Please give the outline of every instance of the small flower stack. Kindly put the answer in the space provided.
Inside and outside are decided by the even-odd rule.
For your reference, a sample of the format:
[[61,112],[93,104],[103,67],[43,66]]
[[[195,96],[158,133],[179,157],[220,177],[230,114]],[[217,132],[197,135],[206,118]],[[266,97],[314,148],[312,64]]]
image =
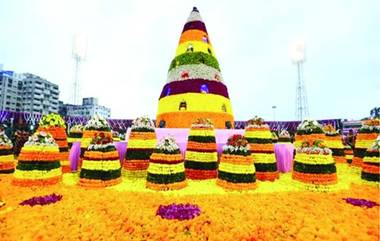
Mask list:
[[59,147],[56,143],[51,134],[43,131],[38,131],[32,135],[24,145],[18,158],[18,162],[14,174],[14,178],[12,182],[14,185],[23,186],[42,186],[55,184],[61,181],[62,173],[60,162],[60,156]]
[[256,181],[255,168],[251,154],[249,145],[247,140],[243,136],[239,135],[234,135],[229,138],[227,144],[223,147],[223,151],[219,165],[218,170],[218,174],[217,185],[218,185],[226,189],[239,190],[247,190],[256,188]]
[[344,146],[344,151],[346,162],[350,164],[352,163],[353,155],[353,148],[352,150],[351,146],[347,145]]
[[11,141],[6,135],[4,131],[0,131],[0,174],[10,173],[14,173],[15,164],[13,152],[13,145]]
[[368,150],[367,150],[363,159],[363,162],[361,176],[362,180],[379,184],[380,182],[380,135],[376,140]]
[[181,189],[187,186],[186,180],[185,173],[184,161],[179,148],[175,141],[175,139],[171,137],[166,137],[159,142],[156,147],[150,158],[149,166],[147,172],[147,182],[146,184],[147,188],[159,191],[174,190]]
[[96,134],[100,134],[101,132],[108,136],[112,138],[111,129],[110,125],[108,124],[107,120],[97,114],[96,114],[88,121],[83,130],[83,135],[81,141],[81,156],[82,158],[84,153],[90,145],[92,141],[92,140]]
[[203,118],[199,118],[192,124],[189,135],[188,140],[187,147],[185,155],[185,167],[186,177],[192,179],[211,179],[217,177],[218,159],[214,128],[212,123],[209,119]]
[[372,144],[376,139],[380,132],[380,119],[369,119],[371,120],[367,120],[363,121],[362,126],[358,131],[356,138],[354,151],[354,155],[352,163],[352,165],[357,167],[361,167],[365,153],[367,150]]
[[301,147],[304,142],[312,143],[317,140],[324,140],[325,138],[324,131],[323,133],[322,125],[317,122],[318,121],[312,120],[303,120],[305,121],[301,122],[297,128],[295,140],[295,143],[294,143],[296,147]]
[[80,172],[80,176],[79,185],[86,187],[105,187],[115,185],[121,182],[121,167],[118,152],[115,147],[113,143],[112,138],[109,132],[105,133],[101,132],[99,133],[95,133],[91,143],[88,148],[85,152],[82,167]]
[[279,135],[278,142],[281,143],[290,143],[291,141],[291,137],[288,131],[286,130],[281,130],[280,134]]
[[324,144],[325,144],[327,148],[331,149],[333,157],[337,164],[338,163],[347,163],[346,160],[344,150],[344,146],[342,142],[341,136],[337,130],[330,124],[323,126],[323,130],[325,133],[325,139]]
[[330,190],[329,185],[336,184],[337,182],[337,177],[335,161],[332,156],[332,151],[328,148],[324,146],[323,141],[317,140],[311,144],[308,142],[304,142],[300,148],[297,148],[297,154],[294,161],[293,168],[292,179],[298,181],[304,184],[301,185],[308,190],[315,191],[326,191]]
[[69,147],[70,147],[70,149],[74,142],[80,142],[83,135],[83,132],[84,126],[80,124],[76,124],[78,125],[72,125],[74,126],[70,127],[68,135],[68,139],[67,139]]
[[277,168],[277,164],[276,159],[274,153],[274,146],[272,138],[272,134],[268,125],[264,123],[263,119],[256,116],[256,117],[248,121],[244,136],[247,140],[250,146],[251,155],[255,166],[257,179],[263,181],[273,181],[279,177],[279,174]]
[[148,169],[150,157],[154,150],[157,142],[156,139],[155,129],[153,121],[147,117],[141,117],[134,120],[132,125],[130,134],[128,140],[126,155],[123,165],[123,168],[126,172],[126,176],[139,177],[146,177],[146,170]]
[[44,131],[50,133],[53,137],[56,143],[58,144],[60,153],[60,159],[62,170],[64,173],[71,172],[71,168],[69,159],[68,142],[67,143],[66,127],[65,122],[59,114],[56,114],[52,113],[47,115],[42,116],[41,121],[40,119],[38,131]]

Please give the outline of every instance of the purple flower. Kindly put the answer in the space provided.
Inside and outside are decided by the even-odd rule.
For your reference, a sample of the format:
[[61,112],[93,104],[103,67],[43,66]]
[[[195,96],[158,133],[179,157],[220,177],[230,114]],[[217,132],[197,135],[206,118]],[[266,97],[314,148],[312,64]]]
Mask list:
[[375,206],[379,206],[379,204],[375,202],[368,200],[363,199],[349,198],[343,198],[346,202],[352,204],[350,205],[358,206],[362,207],[371,208]]
[[197,205],[187,204],[173,204],[175,203],[165,206],[164,205],[160,205],[155,214],[162,217],[160,218],[169,219],[186,220],[195,218],[195,217],[200,215],[201,210],[200,209]]
[[56,194],[54,193],[49,195],[43,196],[38,196],[25,200],[19,204],[22,205],[30,205],[28,206],[42,205],[40,206],[46,205],[60,201],[62,199],[62,195]]

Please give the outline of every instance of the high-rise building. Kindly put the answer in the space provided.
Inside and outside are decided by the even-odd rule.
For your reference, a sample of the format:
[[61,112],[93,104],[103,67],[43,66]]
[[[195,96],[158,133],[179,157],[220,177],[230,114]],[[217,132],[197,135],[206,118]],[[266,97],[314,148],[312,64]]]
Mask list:
[[96,114],[97,114],[104,117],[105,118],[110,118],[111,114],[111,109],[104,106],[102,106],[98,104],[98,99],[94,97],[90,97],[86,98],[82,98],[82,105],[63,104],[63,102],[60,102],[59,111],[60,115],[75,116],[80,116],[90,118]]
[[16,74],[12,71],[0,71],[0,110],[19,111],[23,110],[22,109],[22,100],[21,96],[22,88],[22,76]]
[[52,83],[38,76],[29,73],[23,74],[17,74],[12,71],[0,71],[0,110],[20,111],[45,114],[53,112],[57,114],[59,105],[58,101],[59,97],[59,90],[58,85]]
[[24,78],[23,79],[22,93],[23,105],[23,111],[28,112],[36,112],[44,114],[52,113],[57,113],[59,104],[59,90],[58,85],[52,83],[38,76],[32,74],[26,73],[28,74],[23,74]]

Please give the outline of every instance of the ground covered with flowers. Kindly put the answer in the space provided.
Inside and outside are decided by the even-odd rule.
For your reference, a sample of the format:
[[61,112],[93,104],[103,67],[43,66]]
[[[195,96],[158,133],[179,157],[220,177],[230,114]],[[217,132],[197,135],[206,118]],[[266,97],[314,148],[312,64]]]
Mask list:
[[[324,193],[303,191],[293,185],[289,174],[283,174],[275,183],[259,182],[256,190],[247,192],[225,191],[210,181],[194,182],[190,181],[188,187],[179,191],[172,191],[163,193],[145,189],[143,181],[127,180],[115,187],[104,189],[86,189],[75,184],[79,178],[72,174],[64,174],[64,183],[53,186],[41,188],[28,188],[11,186],[11,175],[0,175],[0,196],[5,205],[0,208],[0,240],[141,240],[350,240],[379,240],[380,223],[379,219],[380,188],[362,184],[354,170],[342,165],[338,167],[338,177],[341,183],[335,192]],[[371,201],[373,207],[359,206]],[[363,199],[367,201],[352,202],[354,199]],[[24,202],[37,205],[19,205]],[[350,203],[361,204],[356,206]]]

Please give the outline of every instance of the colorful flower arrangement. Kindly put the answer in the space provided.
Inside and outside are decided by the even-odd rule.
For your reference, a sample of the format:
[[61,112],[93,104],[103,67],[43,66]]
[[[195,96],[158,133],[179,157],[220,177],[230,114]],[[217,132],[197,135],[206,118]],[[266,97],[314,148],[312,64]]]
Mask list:
[[279,135],[278,142],[291,142],[291,137],[288,131],[286,130],[281,130],[280,134]]
[[218,169],[218,174],[217,185],[218,185],[226,189],[237,190],[247,190],[256,188],[256,183],[255,166],[252,159],[247,139],[240,135],[233,135],[228,139],[227,143],[223,148],[223,152],[220,161]]
[[346,145],[344,147],[344,152],[346,160],[347,163],[350,164],[352,163],[353,156],[353,152],[354,153],[352,148],[350,147],[352,146]]
[[295,143],[294,143],[296,147],[300,147],[304,141],[308,141],[310,145],[316,140],[324,140],[325,136],[322,125],[320,124],[315,120],[305,120],[301,122],[297,128],[295,139]]
[[[224,85],[219,66],[205,26],[198,12],[192,11],[182,33],[176,52],[176,56],[172,61],[169,68],[167,82],[163,89],[159,100],[156,125],[159,126],[161,122],[167,128],[189,128],[196,118],[210,118],[216,128],[223,129],[234,127],[234,120],[232,110],[226,86]],[[186,107],[181,106],[182,102],[186,103]]]
[[0,131],[0,174],[13,173],[14,171],[15,166],[15,162],[13,152],[13,145],[11,141],[6,135],[4,131]]
[[325,135],[324,144],[329,148],[331,149],[334,160],[338,163],[347,163],[344,151],[344,146],[342,142],[341,136],[334,126],[330,124],[323,126],[323,128]]
[[250,146],[251,155],[255,166],[256,172],[256,179],[263,181],[273,181],[279,178],[279,173],[277,169],[277,164],[274,152],[274,148],[273,139],[272,133],[269,128],[269,125],[265,124],[264,119],[256,116],[252,119],[248,120],[244,135],[248,142]]
[[380,184],[380,136],[378,136],[378,137],[374,142],[368,149],[365,154],[363,161],[361,175],[362,180],[370,182],[372,182]]
[[108,133],[101,132],[99,133],[95,133],[90,144],[84,154],[84,158],[80,172],[80,179],[78,185],[89,188],[94,188],[105,187],[115,185],[121,182],[121,167],[118,153],[114,144],[112,138]]
[[25,206],[25,205],[32,206],[40,205],[42,206],[47,205],[58,202],[59,201],[62,199],[62,195],[57,194],[53,193],[53,194],[42,196],[36,196],[32,198],[25,200],[20,203],[20,205]]
[[359,167],[361,167],[363,163],[363,159],[367,150],[377,138],[380,132],[380,119],[368,119],[370,120],[365,120],[362,122],[362,126],[358,131],[356,138],[354,152],[354,156],[352,162],[352,166]]
[[60,159],[62,170],[65,173],[71,172],[71,168],[69,158],[69,149],[67,137],[66,132],[66,127],[65,122],[61,116],[58,114],[52,113],[47,115],[43,115],[41,119],[39,124],[38,131],[44,131],[50,133],[53,137],[56,143],[58,144],[60,152]]
[[157,191],[161,191],[174,190],[181,189],[187,186],[186,178],[185,173],[184,161],[179,148],[175,141],[174,137],[166,137],[160,140],[150,158],[149,166],[147,170],[147,178],[146,187]]
[[138,177],[142,177],[146,178],[146,171],[148,167],[150,157],[154,150],[157,143],[156,139],[155,130],[154,124],[152,120],[147,117],[139,117],[133,121],[130,135],[128,139],[128,143],[126,155],[123,165],[123,168],[126,172],[126,176]]
[[84,127],[83,134],[81,142],[81,156],[83,157],[84,152],[85,152],[92,141],[93,137],[97,134],[101,133],[102,132],[107,136],[111,137],[112,138],[111,128],[106,119],[105,119],[97,114],[95,114],[87,123]]
[[189,135],[187,145],[185,156],[185,167],[186,177],[190,179],[211,179],[217,177],[218,159],[216,142],[215,137],[215,133],[212,122],[208,119],[199,118],[192,124]]
[[55,142],[51,134],[43,131],[36,131],[24,145],[18,158],[18,162],[14,174],[13,184],[20,186],[44,186],[58,183],[62,177],[62,172],[60,162],[60,158],[59,147]]
[[84,126],[80,124],[78,124],[71,126],[68,133],[68,137],[67,139],[69,147],[71,148],[71,147],[74,141],[75,142],[80,141],[83,135],[83,132]]
[[[322,190],[326,191],[329,190],[324,187],[327,185],[332,185],[337,183],[337,178],[336,167],[334,159],[333,159],[331,150],[326,147],[321,140],[315,140],[312,145],[307,141],[303,142],[301,147],[297,149],[297,154],[294,161],[293,168],[292,179],[307,184],[313,184],[311,185],[305,185],[313,191],[317,191]],[[313,186],[313,188],[309,187]]]
[[39,125],[41,127],[59,127],[66,128],[65,122],[62,117],[59,114],[51,113],[47,115],[43,115],[40,120]]
[[156,215],[159,216],[164,219],[168,219],[187,220],[192,219],[200,215],[201,211],[199,207],[197,205],[189,204],[190,203],[184,204],[173,204],[175,203],[168,205],[160,205],[158,209],[157,210]]

